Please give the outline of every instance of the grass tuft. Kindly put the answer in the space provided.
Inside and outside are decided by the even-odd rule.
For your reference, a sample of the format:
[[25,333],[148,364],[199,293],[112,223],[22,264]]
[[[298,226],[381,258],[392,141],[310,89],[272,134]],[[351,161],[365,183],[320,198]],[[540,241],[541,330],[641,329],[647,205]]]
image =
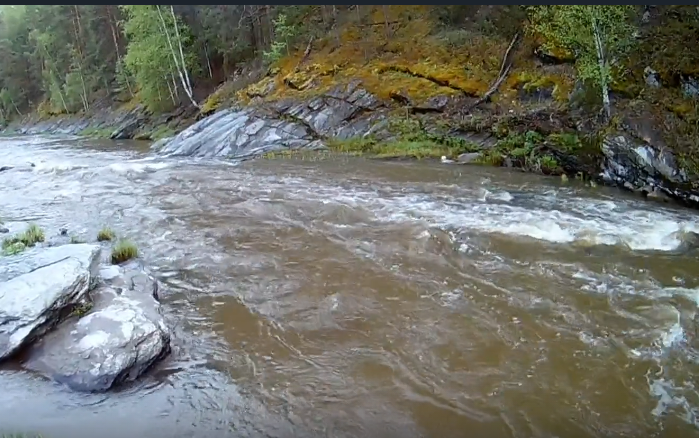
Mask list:
[[107,241],[111,241],[115,239],[116,235],[114,231],[109,228],[105,227],[98,232],[97,236],[97,240],[100,242]]
[[111,254],[111,260],[112,264],[119,264],[123,263],[127,261],[138,257],[138,250],[137,246],[133,243],[127,240],[123,239],[118,242],[113,248]]

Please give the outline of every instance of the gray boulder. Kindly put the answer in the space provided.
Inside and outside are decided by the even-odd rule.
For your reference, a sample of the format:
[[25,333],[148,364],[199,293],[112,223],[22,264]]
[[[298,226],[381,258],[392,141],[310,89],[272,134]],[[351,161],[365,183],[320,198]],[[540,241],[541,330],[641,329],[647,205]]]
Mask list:
[[22,255],[4,258],[4,264],[0,265],[0,330],[0,361],[14,354],[21,348],[44,334],[63,320],[69,312],[83,301],[99,273],[100,247],[96,245],[69,245],[62,247],[33,249]]
[[158,282],[138,262],[132,262],[122,266],[109,266],[102,269],[100,284],[91,293],[94,306],[86,315],[67,321],[32,347],[24,367],[45,375],[77,391],[105,391],[121,383],[135,380],[157,361],[165,357],[170,352],[170,332],[165,324],[158,299]]

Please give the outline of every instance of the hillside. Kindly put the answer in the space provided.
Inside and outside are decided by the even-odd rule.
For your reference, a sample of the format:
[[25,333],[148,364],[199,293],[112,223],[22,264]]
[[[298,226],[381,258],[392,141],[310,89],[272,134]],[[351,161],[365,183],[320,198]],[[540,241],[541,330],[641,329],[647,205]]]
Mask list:
[[[600,112],[604,104],[594,67],[585,62],[584,25],[572,19],[567,39],[548,32],[557,18],[548,10],[531,12],[518,6],[393,6],[385,5],[367,6],[70,6],[4,6],[0,30],[0,50],[9,61],[0,66],[0,112],[11,127],[40,126],[46,131],[73,123],[83,135],[152,139],[170,136],[209,114],[226,107],[262,106],[277,102],[304,102],[328,95],[339,86],[354,84],[381,103],[381,118],[389,117],[390,136],[326,139],[330,145],[347,152],[424,157],[478,153],[477,162],[499,165],[505,164],[550,174],[576,174],[595,179],[604,158],[604,140],[620,131],[629,137],[627,147],[638,142],[647,144],[657,160],[673,170],[666,177],[675,185],[693,187],[699,170],[696,96],[699,92],[699,55],[692,49],[698,37],[699,16],[692,6],[635,7],[600,7],[591,12],[612,24],[605,32],[629,35],[619,57],[608,56],[608,83],[611,110],[607,118]],[[637,189],[647,194],[655,185],[653,171]]]

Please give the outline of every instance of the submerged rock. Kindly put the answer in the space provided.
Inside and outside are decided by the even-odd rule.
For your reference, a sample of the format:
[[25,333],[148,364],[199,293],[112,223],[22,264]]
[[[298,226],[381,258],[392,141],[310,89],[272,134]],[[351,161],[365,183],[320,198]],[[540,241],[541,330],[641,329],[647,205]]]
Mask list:
[[77,319],[67,321],[30,349],[29,358],[25,364],[27,368],[41,373],[75,390],[82,391],[105,391],[121,383],[135,380],[157,361],[170,352],[170,332],[165,324],[158,299],[158,282],[138,262],[132,262],[121,267],[107,266],[100,273],[100,284],[91,294],[94,306],[87,314]]
[[0,336],[0,359],[4,359],[15,353],[21,348],[44,334],[63,320],[72,308],[80,304],[85,298],[97,276],[100,258],[100,246],[82,244],[50,248],[37,248],[20,255],[4,258],[0,267]]

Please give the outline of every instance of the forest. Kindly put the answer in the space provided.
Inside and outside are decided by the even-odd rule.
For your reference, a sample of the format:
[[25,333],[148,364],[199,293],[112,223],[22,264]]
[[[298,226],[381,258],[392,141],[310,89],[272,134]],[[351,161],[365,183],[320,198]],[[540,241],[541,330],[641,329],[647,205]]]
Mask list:
[[[691,42],[696,40],[699,16],[694,6],[669,6],[655,14],[673,21],[642,42],[633,39],[650,8],[641,6],[384,6],[334,5],[304,6],[244,5],[14,5],[0,8],[0,114],[5,121],[35,110],[42,115],[88,112],[97,103],[138,101],[154,112],[163,112],[182,105],[201,107],[209,95],[245,65],[256,64],[265,72],[282,59],[330,45],[327,58],[347,41],[363,43],[365,61],[380,54],[366,50],[397,53],[423,45],[433,52],[435,37],[448,51],[448,57],[474,49],[474,31],[498,49],[480,61],[470,54],[473,64],[489,64],[497,71],[504,48],[513,35],[523,34],[530,41],[540,42],[552,53],[571,53],[578,77],[601,91],[602,105],[609,107],[609,92],[632,90],[643,78],[643,68],[651,62],[665,83],[677,85],[699,67]],[[427,60],[437,69],[443,69],[436,58]],[[424,57],[407,63],[425,61]],[[429,29],[420,26],[429,21]]]
[[139,99],[154,111],[164,111],[175,105],[189,102],[196,104],[195,95],[199,97],[214,85],[219,84],[238,66],[255,58],[276,59],[294,43],[290,38],[323,30],[323,23],[313,20],[305,25],[297,24],[292,32],[286,22],[302,23],[304,16],[317,14],[319,20],[329,22],[340,6],[296,6],[218,5],[205,6],[119,5],[17,5],[2,7],[0,17],[0,110],[4,119],[35,109],[47,114],[71,113],[89,110],[94,103],[106,98]]

